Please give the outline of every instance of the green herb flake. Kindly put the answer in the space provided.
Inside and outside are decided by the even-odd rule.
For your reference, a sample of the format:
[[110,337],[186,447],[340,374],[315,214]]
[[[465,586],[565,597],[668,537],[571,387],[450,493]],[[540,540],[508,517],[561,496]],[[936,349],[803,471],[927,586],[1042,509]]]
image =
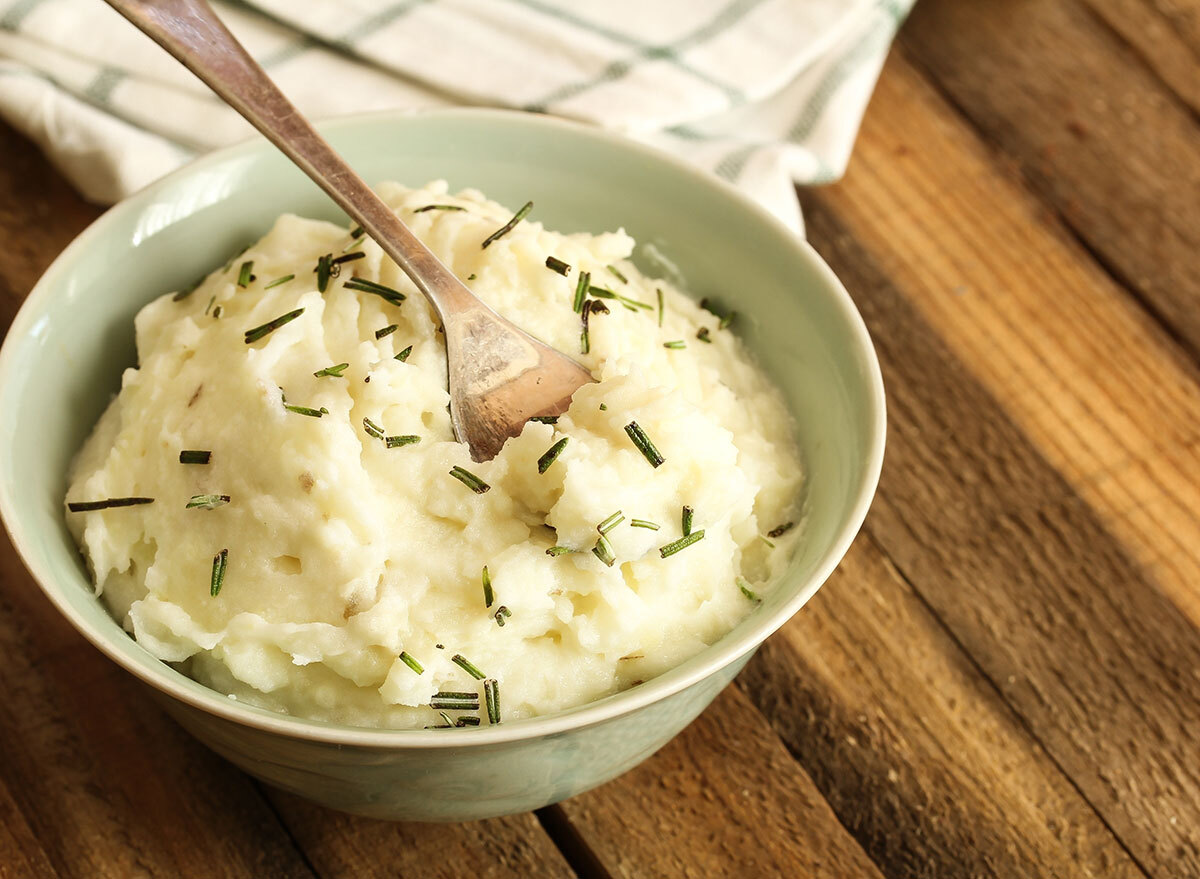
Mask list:
[[658,326],[661,328],[663,324],[665,308],[664,307],[664,295],[661,288],[656,288],[656,292],[658,308]]
[[601,523],[597,525],[597,531],[602,535],[606,534],[622,522],[625,517],[621,511],[616,511],[605,519]]
[[441,691],[431,697],[430,707],[436,710],[478,710],[480,706],[479,693],[467,692]]
[[481,721],[478,716],[468,715],[457,717],[454,726],[457,728],[480,726]]
[[759,534],[759,539],[764,543],[770,548],[772,549],[776,548],[776,544],[765,536]]
[[488,566],[484,565],[482,569],[481,578],[485,604],[485,608],[490,608],[494,602],[495,597]]
[[701,327],[696,334],[696,338],[701,341],[711,344],[712,341],[710,331],[708,327]]
[[589,300],[584,303],[582,314],[581,351],[584,355],[590,353],[590,332],[589,327],[590,319],[590,315],[594,313],[601,314],[610,314],[609,309],[601,302],[597,300]]
[[494,616],[495,620],[499,627],[504,627],[506,623],[506,619],[512,616],[511,612],[507,607],[502,605],[497,610]]
[[486,676],[481,670],[461,654],[455,654],[450,660],[457,665],[477,680],[483,680]]
[[686,342],[682,340],[674,340],[663,343],[663,347],[668,349],[677,350],[686,348]]
[[332,275],[332,254],[326,254],[319,257],[318,262],[314,270],[317,275],[317,285],[319,293],[325,293]]
[[549,269],[565,277],[569,274],[571,267],[569,264],[552,256],[547,256],[545,262],[545,266]]
[[394,359],[405,363],[413,351],[413,346],[411,344],[394,356]]
[[718,329],[727,329],[732,323],[735,317],[736,313],[735,311],[731,311],[724,316],[720,318],[718,325]]
[[563,437],[556,442],[538,459],[537,466],[539,474],[544,474],[562,453],[569,441],[569,437]]
[[776,538],[780,537],[795,527],[795,521],[789,521],[776,527],[769,531],[767,536],[771,538]]
[[472,281],[476,280],[477,276],[475,273],[471,273],[467,278],[468,281]]
[[611,544],[605,535],[601,534],[596,544],[592,550],[593,554],[602,562],[610,568],[615,562],[615,556]]
[[696,543],[704,537],[705,531],[702,529],[693,532],[679,539],[660,548],[660,556],[665,559]]
[[253,264],[253,260],[243,262],[240,267],[237,282],[237,286],[245,288],[257,278],[252,274]]
[[223,585],[226,571],[228,556],[228,549],[225,548],[215,555],[213,559],[210,580],[210,596],[216,598],[219,594]]
[[304,312],[304,308],[298,308],[250,330],[245,331],[245,343],[250,345],[297,318]]
[[634,420],[623,428],[633,443],[654,468],[659,467],[665,460],[643,429]]
[[682,509],[681,519],[682,529],[682,534],[685,538],[692,533],[694,512],[693,508],[685,505]]
[[333,266],[340,266],[346,263],[364,258],[367,255],[362,250],[349,253],[345,253],[330,260],[331,270]]
[[582,313],[590,284],[590,272],[581,271],[578,278],[573,305],[573,309],[575,313]]
[[271,289],[277,286],[279,286],[295,279],[295,274],[288,274],[275,279],[265,285],[264,289]]
[[313,373],[314,377],[342,377],[345,370],[349,367],[349,363],[342,363],[324,368]]
[[215,303],[216,297],[214,294],[210,299],[204,310],[203,315],[207,316]]
[[223,307],[221,305],[217,305],[213,311],[213,315],[214,319],[219,319],[222,315],[223,311]]
[[398,324],[391,324],[375,331],[375,338],[378,340],[384,338],[398,330]]
[[86,512],[148,504],[155,502],[153,498],[141,497],[116,497],[96,501],[76,502],[67,503],[70,512]]
[[477,494],[483,494],[490,490],[490,485],[485,482],[474,474],[459,466],[454,466],[449,474],[457,479]]
[[464,211],[467,209],[463,206],[444,204],[431,204],[415,209],[413,213],[421,213],[431,211]]
[[600,411],[607,411],[607,407],[606,403],[601,402],[598,407]]
[[179,454],[179,463],[184,464],[207,465],[210,461],[213,452],[206,450],[181,450]]
[[384,437],[385,447],[389,449],[419,443],[422,438],[418,435],[395,435]]
[[613,276],[623,283],[628,284],[628,280],[625,275],[620,272],[614,265],[607,265],[606,268]]
[[361,234],[353,236],[352,240],[343,248],[342,253],[348,253],[355,250],[360,247],[361,247],[365,240],[365,235]]
[[406,651],[402,651],[398,657],[402,662],[419,675],[423,674],[424,668],[422,664],[408,653]]
[[380,283],[361,278],[352,278],[343,285],[347,289],[364,292],[379,296],[391,304],[398,305],[407,298],[403,293]]
[[363,417],[363,423],[364,429],[369,436],[380,440],[384,439],[384,430],[368,417]]
[[553,416],[539,416],[531,417],[528,421],[547,424],[557,424],[560,416],[555,415]]
[[735,581],[743,595],[748,599],[756,603],[760,603],[763,599],[752,589],[750,584],[743,578],[739,576]]
[[635,518],[630,520],[631,527],[643,528],[655,531],[659,530],[661,526],[653,521]]
[[551,547],[546,550],[546,554],[552,557],[556,557],[576,552],[576,550],[565,546],[557,545]]
[[533,202],[529,201],[523,206],[517,212],[505,225],[489,236],[482,242],[482,248],[485,249],[512,230],[515,226],[529,214],[533,207]]
[[358,238],[363,236],[365,232],[364,228],[360,225],[350,230],[349,235],[352,239]]
[[186,505],[184,509],[198,509],[211,510],[229,503],[231,496],[225,495],[207,494],[209,495],[198,495],[192,496]]
[[285,402],[282,407],[287,411],[297,414],[318,418],[322,417],[324,414],[328,414],[328,410],[324,407],[317,409],[310,407],[299,406],[290,404]]
[[487,679],[484,683],[485,702],[489,721],[492,724],[499,724],[501,720],[498,682],[494,679]]

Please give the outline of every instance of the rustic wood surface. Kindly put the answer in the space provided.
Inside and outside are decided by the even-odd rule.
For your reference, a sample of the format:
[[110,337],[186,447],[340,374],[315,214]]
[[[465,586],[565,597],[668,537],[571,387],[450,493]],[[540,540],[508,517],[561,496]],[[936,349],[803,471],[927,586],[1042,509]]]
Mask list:
[[[812,241],[848,285],[875,337],[889,393],[888,456],[878,497],[862,534],[842,566],[806,609],[766,644],[734,686],[677,739],[637,769],[603,787],[534,814],[453,826],[391,824],[339,815],[257,784],[189,739],[125,676],[87,645],[42,598],[5,540],[0,547],[0,876],[491,876],[1156,877],[1200,877],[1200,2],[1194,0],[920,0],[886,67],[845,180],[801,195]],[[41,270],[100,210],[81,201],[28,142],[0,126],[0,326],[6,327]]]

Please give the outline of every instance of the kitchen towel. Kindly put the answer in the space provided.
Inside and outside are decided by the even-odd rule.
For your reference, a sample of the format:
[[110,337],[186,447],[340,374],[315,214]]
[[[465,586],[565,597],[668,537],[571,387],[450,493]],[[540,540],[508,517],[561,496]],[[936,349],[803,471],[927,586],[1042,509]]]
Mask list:
[[[422,109],[469,105],[503,107],[559,115],[617,131],[682,157],[736,184],[798,231],[803,227],[792,185],[829,182],[843,174],[859,124],[892,38],[914,0],[367,0],[229,0],[212,3],[222,19],[304,113],[314,119],[384,108]],[[100,0],[0,0],[0,116],[37,143],[87,199],[114,202],[205,151],[249,137],[253,129],[168,55]]]

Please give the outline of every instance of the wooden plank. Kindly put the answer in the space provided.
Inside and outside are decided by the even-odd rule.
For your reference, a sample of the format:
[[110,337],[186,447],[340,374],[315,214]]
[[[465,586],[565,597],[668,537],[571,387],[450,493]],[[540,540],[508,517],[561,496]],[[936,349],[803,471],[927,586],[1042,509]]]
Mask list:
[[965,3],[954,0],[921,0],[902,34],[902,41],[955,104],[996,148],[1011,156],[1036,189],[1095,253],[1187,346],[1193,357],[1200,357],[1200,236],[1200,118],[1168,89],[1125,42],[1078,0]]
[[[914,305],[897,269],[906,256],[898,241],[864,240],[842,217],[831,194],[813,197],[807,213],[811,238],[854,293],[876,341],[890,395],[888,460],[869,526],[885,553],[945,625],[1142,866],[1156,876],[1200,875],[1200,678],[1200,635],[1036,446],[972,374],[996,353],[989,346],[957,359]],[[1006,253],[1001,240],[956,256],[1008,267],[1009,258],[1030,258],[1018,249]],[[924,250],[954,250],[951,236],[925,238]],[[1006,283],[986,290],[995,299],[1008,294]],[[999,206],[980,200],[976,213],[990,213]],[[954,136],[952,126],[934,130],[934,138]],[[1110,359],[1133,356],[1124,350],[1107,352]],[[920,148],[931,147],[928,129]],[[1055,288],[1047,301],[1064,294]]]
[[279,791],[267,791],[296,840],[322,879],[419,876],[435,879],[525,877],[532,879],[559,879],[575,875],[532,813],[463,824],[428,824],[379,821],[335,812]]
[[647,762],[606,785],[560,804],[563,814],[607,874],[616,877],[673,876],[703,877],[812,876],[866,878],[880,873],[838,821],[805,772],[796,763],[762,717],[736,687],[727,688],[693,724]]
[[888,877],[1003,876],[1105,877],[1129,879],[1143,875],[1091,808],[1041,749],[1015,714],[892,567],[869,535],[863,534],[835,574],[803,613],[767,642],[737,681],[811,776],[842,822]]
[[0,784],[0,879],[19,879],[51,879],[57,875],[44,851],[41,847],[17,806],[4,786]]

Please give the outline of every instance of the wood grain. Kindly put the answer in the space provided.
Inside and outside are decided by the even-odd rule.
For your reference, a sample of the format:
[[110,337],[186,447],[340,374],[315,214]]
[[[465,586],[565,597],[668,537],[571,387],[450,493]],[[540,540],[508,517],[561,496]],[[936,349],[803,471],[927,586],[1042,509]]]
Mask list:
[[609,784],[560,804],[563,813],[609,876],[727,877],[812,876],[864,879],[881,874],[840,824],[803,769],[796,764],[770,728],[737,687],[730,687],[685,731],[645,763]]
[[[921,0],[901,41],[953,102],[957,111],[969,119],[995,148],[1011,158],[1039,192],[1095,254],[1186,344],[1193,357],[1200,357],[1200,228],[1200,118],[1146,67],[1137,53],[1081,2],[1033,0],[964,3],[959,0]],[[1200,77],[1200,64],[1191,75]]]
[[48,879],[57,875],[44,851],[35,837],[19,807],[4,787],[0,785],[0,877],[18,879]]
[[1143,874],[982,673],[892,567],[869,535],[863,535],[835,574],[800,615],[766,643],[737,682],[774,727],[846,826],[886,876],[901,879],[961,877],[1139,877]]

